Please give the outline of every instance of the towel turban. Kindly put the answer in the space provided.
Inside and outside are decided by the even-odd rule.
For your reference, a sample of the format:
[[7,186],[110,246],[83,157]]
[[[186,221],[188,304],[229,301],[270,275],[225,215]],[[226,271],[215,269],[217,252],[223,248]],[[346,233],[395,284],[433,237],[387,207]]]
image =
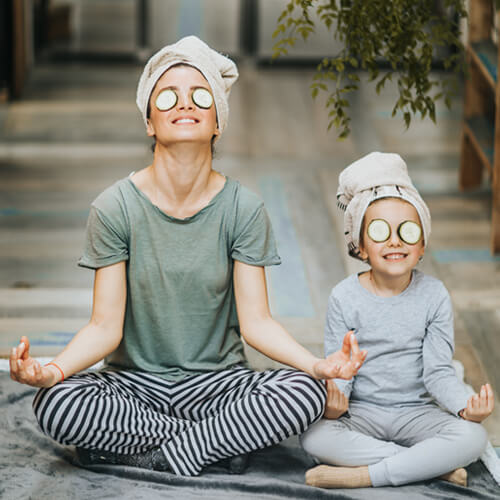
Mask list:
[[361,260],[359,247],[362,222],[368,206],[376,200],[389,197],[403,199],[414,206],[419,216],[424,236],[424,245],[428,244],[431,228],[431,218],[429,209],[412,183],[408,173],[406,163],[398,154],[373,152],[356,161],[344,169],[339,177],[339,185],[337,195],[337,204],[339,208],[345,211],[344,220],[344,232],[350,255]]
[[145,67],[138,83],[136,102],[147,127],[147,112],[150,96],[158,80],[167,69],[176,64],[187,64],[199,70],[208,82],[211,88],[214,98],[219,130],[222,134],[228,122],[228,99],[231,87],[238,78],[238,69],[233,61],[212,49],[205,43],[195,36],[187,36],[175,43],[164,47],[150,58]]

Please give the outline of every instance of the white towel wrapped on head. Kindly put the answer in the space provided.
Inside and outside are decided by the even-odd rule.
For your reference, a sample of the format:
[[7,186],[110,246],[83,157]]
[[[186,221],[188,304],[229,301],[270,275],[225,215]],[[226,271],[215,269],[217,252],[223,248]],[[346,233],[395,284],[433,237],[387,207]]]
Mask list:
[[360,239],[360,234],[363,218],[369,205],[376,200],[389,197],[403,199],[414,206],[419,216],[424,236],[424,245],[428,244],[431,231],[431,217],[427,206],[412,183],[407,171],[407,165],[398,154],[373,152],[356,161],[344,169],[339,177],[339,185],[337,193],[337,203],[340,208],[345,211],[344,220],[344,232],[350,255],[361,260],[359,247]]
[[158,80],[169,67],[178,64],[187,64],[199,70],[209,83],[214,97],[219,131],[222,133],[228,122],[228,99],[231,87],[238,78],[238,71],[234,61],[212,49],[205,43],[195,36],[186,36],[174,44],[166,46],[152,56],[147,63],[140,78],[137,89],[136,103],[142,115],[145,124],[147,127],[147,112],[150,96]]

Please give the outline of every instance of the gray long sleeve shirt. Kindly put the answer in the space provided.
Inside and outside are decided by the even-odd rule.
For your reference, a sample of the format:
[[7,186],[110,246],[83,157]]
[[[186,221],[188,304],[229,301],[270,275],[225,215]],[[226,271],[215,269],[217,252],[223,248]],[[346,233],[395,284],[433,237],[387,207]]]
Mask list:
[[456,376],[452,361],[454,347],[453,314],[450,297],[442,282],[414,269],[410,285],[399,295],[392,297],[382,297],[374,295],[362,286],[357,275],[351,275],[334,287],[329,298],[325,334],[325,355],[330,354],[341,347],[343,337],[348,330],[354,330],[361,348],[368,351],[367,359],[354,379],[347,381],[339,379],[335,381],[342,391],[351,399],[383,406],[407,407],[425,404],[434,400],[454,415],[467,406],[468,394],[464,385]]

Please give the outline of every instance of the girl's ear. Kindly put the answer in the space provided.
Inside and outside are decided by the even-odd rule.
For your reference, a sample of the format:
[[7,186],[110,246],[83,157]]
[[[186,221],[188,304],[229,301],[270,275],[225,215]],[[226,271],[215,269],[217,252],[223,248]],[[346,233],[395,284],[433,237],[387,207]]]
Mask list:
[[359,251],[359,255],[363,261],[367,261],[368,257],[368,255],[367,253],[361,245],[360,246]]
[[419,260],[422,260],[423,257],[425,252],[425,246],[423,241],[421,241],[421,247],[419,251]]
[[[359,256],[363,261],[367,262],[368,258],[368,254],[364,246],[364,238],[367,237],[363,234],[360,235],[359,244]],[[364,230],[364,223],[362,226],[362,230]]]

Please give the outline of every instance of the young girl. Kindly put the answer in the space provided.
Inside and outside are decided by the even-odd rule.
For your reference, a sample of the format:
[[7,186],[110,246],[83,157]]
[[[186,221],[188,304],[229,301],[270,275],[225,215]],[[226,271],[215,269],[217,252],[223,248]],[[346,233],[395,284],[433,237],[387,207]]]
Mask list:
[[328,385],[329,398],[324,418],[313,426],[301,437],[304,448],[320,462],[341,467],[321,465],[308,471],[305,481],[310,485],[334,488],[399,485],[445,475],[445,479],[464,484],[466,480],[465,466],[474,461],[482,454],[487,442],[486,432],[480,424],[493,410],[494,398],[490,384],[483,385],[479,393],[469,398],[465,386],[457,378],[452,364],[453,346],[453,318],[450,297],[442,282],[415,269],[425,250],[430,234],[430,215],[427,207],[411,182],[404,161],[396,154],[372,153],[352,164],[341,173],[338,197],[339,206],[345,210],[345,232],[350,255],[367,262],[372,267],[369,271],[348,277],[334,288],[329,299],[325,336],[325,352],[332,352],[340,345],[342,332],[353,330],[360,344],[369,351],[368,358],[353,381],[331,381]]

